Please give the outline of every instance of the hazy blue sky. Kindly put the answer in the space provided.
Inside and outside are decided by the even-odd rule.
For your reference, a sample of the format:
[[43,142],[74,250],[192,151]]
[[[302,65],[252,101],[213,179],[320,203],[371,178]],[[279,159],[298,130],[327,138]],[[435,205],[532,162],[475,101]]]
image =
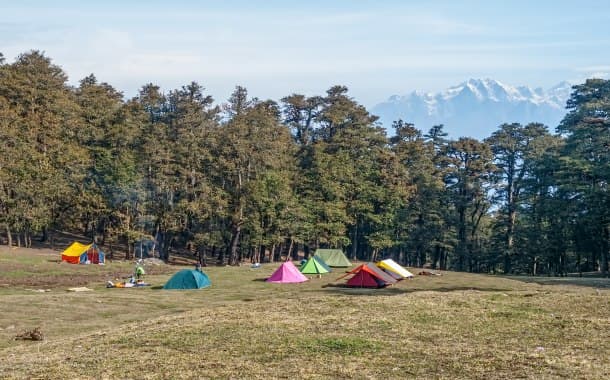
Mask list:
[[100,80],[108,82],[129,96],[135,95],[142,84],[153,81],[167,91],[194,80],[204,85],[217,100],[224,101],[236,84],[245,85],[253,96],[277,99],[292,92],[320,94],[334,84],[346,84],[356,99],[369,107],[393,94],[404,94],[415,89],[436,91],[470,78],[490,77],[510,84],[549,87],[563,80],[579,81],[590,75],[605,76],[610,72],[610,1],[501,1],[365,1],[316,1],[185,1],[128,0],[80,1],[20,1],[0,0],[0,50],[10,62],[20,53],[33,49],[42,50],[67,72],[72,84],[93,71]]

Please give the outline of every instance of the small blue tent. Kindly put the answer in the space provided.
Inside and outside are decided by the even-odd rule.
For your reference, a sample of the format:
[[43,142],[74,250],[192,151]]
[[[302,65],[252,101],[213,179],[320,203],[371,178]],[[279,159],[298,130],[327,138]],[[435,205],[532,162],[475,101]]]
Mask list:
[[182,270],[173,275],[167,283],[163,287],[163,289],[177,290],[192,289],[199,289],[209,287],[211,284],[211,282],[206,274],[200,271],[196,270]]

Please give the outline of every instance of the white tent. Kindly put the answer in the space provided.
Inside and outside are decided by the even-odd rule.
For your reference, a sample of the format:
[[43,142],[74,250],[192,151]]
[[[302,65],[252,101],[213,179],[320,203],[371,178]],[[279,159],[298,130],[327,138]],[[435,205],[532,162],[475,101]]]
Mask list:
[[387,259],[376,263],[377,266],[387,272],[393,272],[390,274],[396,275],[401,277],[399,278],[411,278],[415,276],[406,269],[391,259]]

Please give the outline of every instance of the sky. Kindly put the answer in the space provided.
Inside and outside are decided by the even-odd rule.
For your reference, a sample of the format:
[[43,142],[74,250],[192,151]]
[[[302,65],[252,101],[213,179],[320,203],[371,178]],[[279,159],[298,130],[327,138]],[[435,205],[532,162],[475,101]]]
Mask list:
[[42,51],[66,71],[73,85],[91,73],[124,93],[126,97],[135,96],[142,84],[153,83],[168,91],[194,81],[199,82],[219,102],[226,100],[236,85],[245,86],[253,97],[277,100],[292,93],[319,95],[335,84],[346,85],[355,99],[369,108],[395,94],[404,95],[414,90],[438,91],[471,78],[492,78],[509,84],[548,88],[564,80],[577,83],[591,76],[607,78],[610,72],[610,1],[518,0],[477,1],[323,0],[294,1],[260,0],[190,1],[184,0],[22,1],[0,0],[0,51],[10,63],[20,54],[34,49]]

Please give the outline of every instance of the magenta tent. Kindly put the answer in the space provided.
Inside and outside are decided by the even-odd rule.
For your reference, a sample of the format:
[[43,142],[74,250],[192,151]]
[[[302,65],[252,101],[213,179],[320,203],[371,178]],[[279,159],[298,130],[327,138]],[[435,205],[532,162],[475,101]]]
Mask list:
[[297,283],[304,282],[309,279],[301,273],[291,261],[286,261],[265,281],[275,283]]

